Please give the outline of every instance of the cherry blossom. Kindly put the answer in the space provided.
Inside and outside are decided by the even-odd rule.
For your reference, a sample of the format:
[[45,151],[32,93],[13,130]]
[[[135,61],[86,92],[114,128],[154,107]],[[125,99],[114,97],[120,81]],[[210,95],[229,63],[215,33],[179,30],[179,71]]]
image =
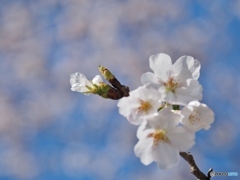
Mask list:
[[182,116],[182,124],[188,128],[194,131],[200,131],[198,130],[205,128],[203,129],[207,130],[211,127],[210,126],[214,121],[214,114],[212,110],[205,104],[201,103],[197,101],[193,101],[183,108],[181,112]]
[[173,65],[171,59],[167,54],[160,53],[156,55],[152,55],[149,60],[150,63],[150,67],[153,71],[153,73],[149,72],[143,74],[141,78],[142,83],[149,86],[157,89],[162,94],[164,101],[174,104],[185,105],[189,102],[195,100],[202,100],[202,87],[197,80],[200,74],[200,62],[192,57],[190,56],[183,56],[178,59]]
[[148,165],[154,161],[157,162],[159,167],[163,169],[171,168],[173,166],[178,165],[180,157],[179,152],[182,151],[188,151],[195,143],[194,139],[195,137],[195,133],[182,126],[178,126],[181,116],[172,112],[170,106],[161,110],[153,116],[150,117],[145,125],[146,125],[145,129],[142,125],[138,127],[141,129],[138,131],[137,136],[139,140],[134,149],[136,156],[140,158],[141,162],[145,165]]
[[93,92],[90,90],[95,88],[94,84],[96,85],[100,85],[103,81],[101,77],[102,76],[97,75],[94,77],[92,81],[88,80],[85,76],[85,75],[82,74],[77,72],[78,73],[71,74],[70,77],[71,90],[74,91],[80,92],[86,94],[84,95],[88,95]]
[[162,107],[161,95],[159,92],[153,89],[149,89],[144,86],[142,86],[130,92],[130,96],[128,97],[123,97],[123,98],[119,100],[118,105],[119,109],[119,113],[124,116],[129,120],[129,122],[133,124],[138,125],[145,119],[157,112],[158,108]]

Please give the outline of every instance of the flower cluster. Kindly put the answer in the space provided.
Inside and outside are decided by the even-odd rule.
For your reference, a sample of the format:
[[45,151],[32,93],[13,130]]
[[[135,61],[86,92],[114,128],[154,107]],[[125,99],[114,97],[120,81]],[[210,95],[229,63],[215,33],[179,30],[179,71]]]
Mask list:
[[135,125],[139,125],[137,133],[137,137],[139,140],[134,149],[136,156],[140,158],[141,162],[146,165],[150,164],[154,161],[157,162],[160,168],[166,169],[178,164],[180,157],[179,153],[181,152],[188,151],[195,143],[195,132],[196,132],[202,129],[209,129],[214,120],[214,114],[212,110],[204,104],[199,102],[202,98],[202,87],[199,83],[198,79],[200,74],[200,62],[192,57],[190,56],[181,56],[173,65],[170,57],[166,54],[161,53],[156,55],[151,56],[149,60],[151,68],[153,72],[148,72],[142,75],[141,80],[143,86],[139,87],[131,92],[129,97],[124,97],[118,101],[119,113],[127,118],[129,122]]
[[127,118],[129,122],[135,125],[139,125],[137,136],[139,140],[134,149],[136,156],[138,156],[143,164],[147,165],[155,161],[160,168],[166,169],[178,164],[180,157],[179,153],[189,150],[195,143],[195,132],[204,129],[209,129],[214,120],[214,112],[204,104],[199,102],[202,98],[202,87],[198,81],[200,73],[200,62],[190,56],[181,56],[173,65],[170,57],[166,54],[161,53],[156,55],[151,56],[149,60],[151,68],[153,72],[144,73],[141,78],[142,85],[129,93],[129,88],[121,84],[109,70],[103,66],[99,66],[99,71],[110,84],[104,83],[102,78],[98,75],[91,81],[86,78],[82,73],[73,73],[70,77],[71,90],[83,93],[86,95],[91,94],[96,94],[102,97],[115,100],[120,99],[118,103],[119,113]]

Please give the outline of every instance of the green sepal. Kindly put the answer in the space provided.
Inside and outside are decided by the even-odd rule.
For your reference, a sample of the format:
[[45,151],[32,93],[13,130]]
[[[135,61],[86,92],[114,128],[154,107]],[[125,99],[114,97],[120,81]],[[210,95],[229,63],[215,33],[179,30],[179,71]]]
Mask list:
[[158,111],[162,110],[165,106],[160,106],[157,111]]
[[94,84],[94,90],[93,88],[91,92],[94,94],[96,94],[104,98],[107,98],[107,94],[109,90],[109,89],[113,88],[109,85],[104,83],[100,83],[100,85],[98,85]]
[[172,109],[175,110],[180,110],[180,106],[178,105],[172,105]]
[[84,86],[89,90],[90,93],[92,93],[93,88],[87,85]]

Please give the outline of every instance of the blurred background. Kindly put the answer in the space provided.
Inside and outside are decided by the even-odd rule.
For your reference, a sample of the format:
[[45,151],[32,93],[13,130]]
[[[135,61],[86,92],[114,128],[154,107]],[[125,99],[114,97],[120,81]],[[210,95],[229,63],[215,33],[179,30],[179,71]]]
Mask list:
[[[70,91],[69,77],[72,73],[81,72],[91,79],[98,73],[98,65],[103,65],[109,68],[123,84],[128,85],[132,90],[141,85],[140,78],[143,73],[150,71],[148,59],[150,55],[162,52],[169,54],[174,61],[182,55],[191,55],[202,63],[201,75],[199,80],[204,89],[202,102],[208,105],[215,113],[215,121],[210,130],[197,132],[196,144],[191,150],[200,169],[206,173],[211,166],[216,172],[234,171],[240,173],[239,132],[240,122],[239,118],[240,106],[239,96],[240,88],[240,1],[234,0],[222,0],[218,1],[200,0],[191,1],[183,0],[147,0],[44,0],[0,0],[0,180],[26,179],[43,180],[60,180],[64,179],[75,180],[113,180],[132,179],[136,180],[175,179],[196,179],[190,172],[188,164],[182,159],[179,165],[169,170],[160,170],[155,162],[148,166],[144,166],[134,154],[133,149],[137,142],[136,133],[137,127],[132,125],[118,113],[117,101],[103,99],[93,95],[88,96]],[[231,180],[240,178],[230,176]]]

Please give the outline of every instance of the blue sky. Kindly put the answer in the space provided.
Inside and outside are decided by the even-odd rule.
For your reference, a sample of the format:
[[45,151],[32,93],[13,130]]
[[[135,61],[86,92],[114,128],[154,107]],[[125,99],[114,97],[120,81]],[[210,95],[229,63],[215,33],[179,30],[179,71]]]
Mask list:
[[86,180],[103,179],[188,179],[195,178],[190,174],[188,165],[182,160],[178,166],[170,170],[160,170],[155,163],[145,167],[134,154],[133,149],[137,141],[136,134],[136,127],[128,123],[126,119],[118,114],[117,101],[101,99],[97,96],[85,96],[70,90],[69,75],[75,72],[81,72],[91,79],[98,73],[98,65],[103,65],[111,69],[121,82],[129,86],[132,90],[141,85],[140,78],[143,73],[150,71],[148,58],[153,54],[161,52],[169,54],[174,61],[182,55],[191,55],[202,63],[201,74],[199,80],[204,89],[202,102],[212,108],[215,114],[215,121],[210,130],[198,132],[196,136],[196,145],[190,150],[201,170],[207,172],[211,167],[216,171],[239,171],[239,117],[239,79],[240,15],[240,3],[236,1],[188,1],[184,0],[176,1],[152,1],[137,0],[111,1],[105,0],[100,2],[95,0],[83,1],[46,0],[40,1],[0,1],[0,86],[0,111],[0,179],[82,179]]

